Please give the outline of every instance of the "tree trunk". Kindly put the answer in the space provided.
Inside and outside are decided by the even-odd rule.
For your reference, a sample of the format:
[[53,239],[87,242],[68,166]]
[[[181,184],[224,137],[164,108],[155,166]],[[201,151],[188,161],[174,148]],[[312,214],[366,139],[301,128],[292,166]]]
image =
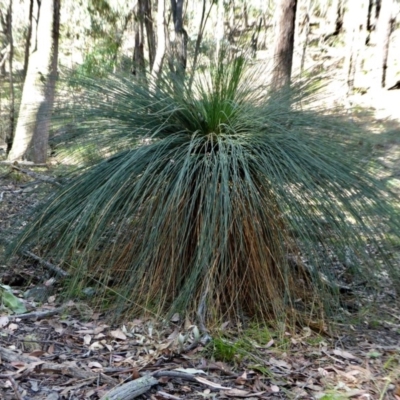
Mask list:
[[243,15],[244,29],[247,29],[249,27],[248,10],[248,6],[246,0],[243,1],[242,11]]
[[13,78],[13,63],[14,49],[12,29],[13,2],[14,0],[10,0],[8,9],[7,14],[7,29],[8,27],[7,37],[9,44],[10,49],[9,54],[9,74],[10,96],[10,101],[9,122],[10,122],[6,139],[7,148],[6,151],[6,155],[10,152],[12,145],[14,134],[15,110],[14,111],[15,103],[14,85]]
[[137,11],[135,21],[135,33],[133,59],[133,65],[132,74],[136,76],[141,79],[145,76],[145,69],[144,46],[144,32],[143,19],[141,15],[140,16],[141,11],[140,4],[137,4]]
[[146,33],[148,48],[149,58],[150,70],[152,69],[154,62],[156,52],[155,37],[153,25],[153,21],[151,7],[151,0],[139,0],[140,17],[143,21],[146,29]]
[[47,150],[50,118],[53,105],[57,70],[59,28],[60,0],[41,1],[39,19],[37,25],[37,44],[32,40],[32,51],[29,57],[27,72],[24,84],[19,115],[13,144],[8,159],[13,160],[27,159],[36,163],[45,163],[47,159]]
[[176,76],[179,80],[183,82],[185,74],[187,62],[187,47],[188,37],[187,33],[183,27],[183,6],[184,0],[171,0],[171,9],[173,18],[174,26],[175,39],[173,44],[174,62],[174,72]]
[[33,12],[34,0],[30,0],[29,13],[29,20],[27,34],[25,43],[24,62],[23,71],[24,79],[26,76],[28,66],[29,56],[29,55],[31,47],[32,34],[33,22]]
[[274,46],[274,61],[275,65],[272,78],[272,88],[277,89],[290,86],[293,57],[294,42],[295,20],[296,16],[297,0],[280,0],[277,5],[276,14],[276,22]]
[[306,54],[309,40],[310,30],[311,4],[311,0],[307,0],[303,2],[302,7],[300,7],[300,2],[298,3],[297,10],[297,28],[295,40],[295,48],[297,49],[296,54],[299,53],[301,54],[300,63],[300,75],[304,71],[306,59]]
[[9,58],[10,48],[9,36],[11,27],[9,26],[12,16],[10,16],[10,7],[12,8],[11,2],[9,2],[9,6],[4,14],[2,9],[0,9],[0,25],[1,29],[0,33],[0,37],[5,38],[1,42],[0,52],[1,56],[0,63],[0,75],[5,76],[6,74],[6,62]]
[[392,18],[393,4],[393,0],[382,0],[380,11],[376,26],[376,39],[375,43],[376,49],[375,55],[376,61],[376,66],[374,69],[375,74],[373,81],[374,88],[384,88],[386,85],[386,78],[387,64],[389,49],[390,37],[392,32],[393,16]]
[[[225,21],[225,14],[224,5],[222,0],[217,2],[217,18],[215,31],[216,49],[216,59],[218,59],[221,48],[221,44],[225,36],[225,31],[224,27]],[[228,41],[233,41],[233,37],[235,29],[235,25],[231,26],[231,23],[229,23],[230,28],[229,29]],[[232,1],[231,5],[234,9],[234,1]]]
[[155,56],[154,62],[152,68],[152,74],[155,79],[160,73],[162,68],[163,59],[165,54],[166,47],[165,24],[165,15],[164,17],[165,9],[165,0],[158,0],[157,15],[157,50]]
[[367,23],[368,5],[369,0],[359,0],[358,2],[350,1],[348,5],[348,13],[345,19],[346,41],[346,52],[344,66],[344,72],[347,82],[348,94],[352,91],[355,86],[356,79],[360,72],[363,60],[362,58],[363,50],[366,44],[367,32],[366,27]]

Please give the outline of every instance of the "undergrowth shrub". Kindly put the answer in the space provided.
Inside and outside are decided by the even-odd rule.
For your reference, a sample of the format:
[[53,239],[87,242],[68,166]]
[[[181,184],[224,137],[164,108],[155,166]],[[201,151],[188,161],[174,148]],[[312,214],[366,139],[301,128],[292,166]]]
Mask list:
[[[113,315],[146,313],[160,315],[170,312],[188,313],[210,323],[228,318],[274,320],[306,323],[334,310],[340,290],[333,283],[335,273],[333,259],[350,254],[354,256],[352,275],[374,278],[380,265],[392,272],[390,253],[385,247],[385,234],[398,235],[400,226],[398,212],[390,205],[391,195],[369,172],[368,164],[362,159],[362,133],[347,117],[316,105],[316,84],[299,81],[293,84],[291,90],[272,93],[259,70],[247,67],[243,57],[222,59],[198,76],[192,89],[174,83],[167,77],[139,82],[131,78],[110,76],[105,79],[76,78],[72,86],[75,94],[73,105],[62,97],[56,123],[74,124],[75,128],[69,132],[76,147],[75,157],[86,148],[95,146],[100,160],[87,164],[62,188],[37,209],[33,220],[14,245],[13,250],[28,246],[44,256],[59,260],[71,274],[68,284],[71,291],[95,285],[98,299],[112,298]],[[372,249],[379,254],[379,262],[371,256]]]

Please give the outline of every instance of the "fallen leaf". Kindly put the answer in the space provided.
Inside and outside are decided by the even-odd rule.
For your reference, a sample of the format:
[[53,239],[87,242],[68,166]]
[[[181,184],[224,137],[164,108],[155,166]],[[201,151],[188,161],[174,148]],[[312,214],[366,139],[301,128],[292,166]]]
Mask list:
[[9,318],[6,316],[1,316],[0,319],[0,328],[6,326],[9,322]]
[[90,347],[91,350],[99,350],[103,349],[103,347],[99,342],[95,342],[91,344]]
[[223,392],[223,394],[224,394],[231,397],[247,397],[250,393],[249,391],[238,389],[230,389]]
[[276,385],[271,385],[270,387],[272,392],[277,393],[280,391],[279,387]]
[[171,318],[170,321],[176,323],[178,323],[180,321],[180,317],[179,313],[175,313]]
[[226,387],[225,387],[217,383],[215,383],[204,378],[200,377],[195,377],[195,379],[199,382],[212,387],[216,389],[226,390],[230,390],[232,388]]
[[115,338],[121,340],[126,340],[127,338],[127,336],[121,331],[123,330],[118,329],[116,330],[110,331],[110,335]]
[[39,350],[35,350],[30,353],[29,352],[29,356],[35,357],[39,357],[43,355],[44,353],[45,355],[45,352],[41,350],[37,349]]
[[12,331],[13,331],[19,328],[20,327],[16,324],[12,323],[8,325],[7,329],[8,329]]
[[348,352],[343,350],[335,349],[334,351],[333,349],[333,354],[336,354],[334,355],[339,356],[346,359],[352,359],[354,360],[358,358]]
[[205,374],[206,376],[206,373],[202,370],[191,368],[176,368],[175,371],[183,372],[191,375],[200,374]]
[[291,366],[286,362],[282,360],[278,360],[272,357],[268,360],[270,364],[280,368],[291,369]]
[[265,348],[269,348],[270,347],[274,344],[274,340],[272,338],[265,346]]
[[85,345],[90,345],[92,337],[90,336],[92,335],[88,335],[88,334],[84,336],[83,339]]
[[235,379],[235,384],[240,385],[244,385],[246,383],[247,379],[247,375],[246,370],[243,374]]
[[90,362],[88,365],[89,368],[97,368],[102,369],[103,367],[99,362],[93,361],[95,362]]

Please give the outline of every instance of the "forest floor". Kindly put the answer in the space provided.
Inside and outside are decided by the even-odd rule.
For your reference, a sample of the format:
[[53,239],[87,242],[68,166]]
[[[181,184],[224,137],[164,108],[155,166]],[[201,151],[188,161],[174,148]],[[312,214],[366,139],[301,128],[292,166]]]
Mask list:
[[[28,311],[20,315],[8,315],[5,308],[0,309],[0,400],[113,399],[240,399],[322,399],[326,400],[355,399],[400,400],[400,299],[385,276],[373,293],[359,286],[343,311],[344,319],[330,323],[333,330],[316,332],[310,328],[278,332],[270,331],[264,327],[249,327],[242,336],[236,336],[224,325],[211,342],[197,341],[190,321],[181,321],[177,315],[163,324],[144,319],[128,320],[122,325],[110,325],[106,314],[94,311],[86,298],[64,302],[59,284],[50,277],[49,265],[25,256],[0,266],[0,283],[12,287],[12,294],[21,299]],[[400,174],[400,90],[381,92],[382,97],[371,97],[354,96],[350,101],[360,112],[354,115],[364,125],[373,145],[372,150],[381,163],[383,172],[397,187]],[[43,176],[55,177],[56,168],[35,169],[36,176],[27,176],[28,167],[2,165],[0,169],[0,237],[7,240],[3,233],[23,225],[27,209],[38,203],[37,195],[32,196],[32,189],[37,186],[46,192],[53,187],[42,180]],[[374,115],[365,113],[365,109],[374,109]],[[186,337],[182,344],[180,333]]]

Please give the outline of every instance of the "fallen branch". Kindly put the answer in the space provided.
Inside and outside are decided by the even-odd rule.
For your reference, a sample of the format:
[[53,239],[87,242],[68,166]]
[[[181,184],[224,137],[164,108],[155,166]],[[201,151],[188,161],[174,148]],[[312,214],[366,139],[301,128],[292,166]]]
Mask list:
[[154,385],[158,384],[158,380],[150,375],[144,376],[135,380],[114,388],[102,396],[100,400],[131,400],[148,391]]
[[4,348],[0,346],[0,358],[4,361],[11,363],[16,362],[20,362],[28,364],[36,363],[40,362],[40,359],[36,357],[22,355],[11,350]]
[[40,319],[55,315],[63,312],[66,307],[67,309],[67,305],[63,305],[63,306],[50,310],[44,311],[40,311],[22,314],[10,316],[8,316],[9,321],[10,320],[14,320],[18,319],[22,320],[29,319]]
[[42,265],[53,272],[57,275],[62,277],[66,277],[70,274],[59,267],[45,260],[31,252],[27,250],[23,250],[23,255],[25,255],[37,261]]
[[192,375],[183,372],[175,371],[165,371],[157,371],[150,375],[146,375],[140,378],[122,385],[114,388],[110,391],[105,394],[100,400],[131,400],[151,389],[152,385],[153,386],[159,383],[157,378],[167,377],[172,378],[179,378],[187,381],[199,383],[199,381]]
[[186,373],[184,372],[165,370],[161,370],[153,373],[152,376],[156,378],[168,377],[171,378],[179,378],[187,381],[194,382],[198,382],[194,376]]
[[16,170],[29,176],[38,180],[55,185],[55,186],[62,187],[62,185],[55,179],[51,177],[49,177],[45,175],[39,174],[35,172],[20,168],[16,165],[12,164],[12,169]]

